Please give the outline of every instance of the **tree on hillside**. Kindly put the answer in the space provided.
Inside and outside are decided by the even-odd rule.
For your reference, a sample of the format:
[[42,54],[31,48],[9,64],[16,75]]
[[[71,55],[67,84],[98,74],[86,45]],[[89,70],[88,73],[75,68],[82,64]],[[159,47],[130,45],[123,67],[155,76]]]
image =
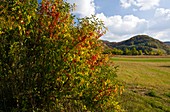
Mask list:
[[147,55],[149,55],[149,51],[145,50],[144,49],[144,54]]
[[115,48],[112,49],[112,54],[118,55],[122,55],[123,53],[123,51],[119,49]]
[[131,51],[132,53],[132,55],[138,55],[139,53],[134,46]]
[[163,51],[159,49],[156,54],[157,55],[163,55],[165,53]]
[[0,111],[12,111],[21,112],[32,111],[49,112],[70,111],[74,112],[87,111],[121,111],[120,107],[114,98],[123,88],[118,86],[115,80],[115,69],[111,68],[112,63],[108,62],[108,56],[103,54],[102,55],[103,49],[101,46],[101,42],[97,39],[105,33],[103,23],[99,21],[95,17],[78,19],[76,25],[74,22],[75,17],[69,12],[74,8],[70,5],[62,0],[42,0],[41,4],[39,4],[34,0],[28,0],[24,1],[18,0],[6,1],[1,1],[0,22],[0,97]]
[[143,55],[143,54],[142,50],[139,50],[139,55]]
[[127,48],[125,48],[125,50],[124,54],[127,55],[132,55],[132,52]]

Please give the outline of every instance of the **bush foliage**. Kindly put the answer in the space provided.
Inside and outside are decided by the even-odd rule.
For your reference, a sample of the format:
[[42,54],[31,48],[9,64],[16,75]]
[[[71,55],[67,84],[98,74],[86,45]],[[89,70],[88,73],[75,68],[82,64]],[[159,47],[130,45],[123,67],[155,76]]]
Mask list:
[[28,0],[24,1],[18,0],[13,0],[7,1],[3,0],[1,4],[0,19],[0,97],[0,110],[8,112],[11,111],[39,111],[41,112],[46,111],[50,112],[59,111],[103,111],[105,110],[116,111],[121,109],[114,97],[121,91],[114,79],[115,75],[115,69],[111,68],[108,62],[108,56],[102,54],[101,42],[97,39],[105,33],[103,23],[99,21],[95,17],[78,19],[76,24],[74,21],[75,17],[69,12],[74,8],[70,5],[62,0],[42,0],[41,4],[39,4],[34,0]]

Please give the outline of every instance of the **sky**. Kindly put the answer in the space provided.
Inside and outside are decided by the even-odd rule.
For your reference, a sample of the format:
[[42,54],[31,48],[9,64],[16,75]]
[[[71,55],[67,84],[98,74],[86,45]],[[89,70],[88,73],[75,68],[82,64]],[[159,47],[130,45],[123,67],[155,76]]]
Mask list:
[[103,21],[105,25],[108,29],[107,33],[103,36],[102,35],[101,39],[106,40],[113,42],[117,42],[122,41],[128,39],[133,36],[140,34],[145,34],[150,36],[156,39],[158,39],[162,41],[170,41],[170,0],[65,0],[71,4],[75,3],[76,5],[76,9],[73,13],[78,16],[80,17],[84,17],[94,15]]

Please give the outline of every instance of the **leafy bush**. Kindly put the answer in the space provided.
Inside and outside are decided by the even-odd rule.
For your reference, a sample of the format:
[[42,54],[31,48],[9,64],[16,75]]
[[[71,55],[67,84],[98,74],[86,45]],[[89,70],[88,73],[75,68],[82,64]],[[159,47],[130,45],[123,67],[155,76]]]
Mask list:
[[5,111],[46,111],[50,112],[57,111],[84,111],[91,110],[89,111],[121,110],[115,99],[115,96],[120,90],[114,79],[116,75],[114,69],[110,67],[107,56],[102,53],[101,42],[97,39],[104,34],[103,26],[102,22],[98,21],[95,17],[78,19],[76,25],[74,22],[74,16],[69,12],[74,8],[70,5],[62,0],[42,0],[40,5],[34,0],[24,1],[17,0],[13,1],[2,1],[1,9],[0,34],[0,99],[0,110]]

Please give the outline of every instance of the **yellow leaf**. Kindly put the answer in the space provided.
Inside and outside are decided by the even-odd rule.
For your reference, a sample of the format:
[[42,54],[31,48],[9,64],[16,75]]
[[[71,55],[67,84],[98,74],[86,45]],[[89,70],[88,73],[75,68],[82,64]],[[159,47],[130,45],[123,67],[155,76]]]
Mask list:
[[28,15],[27,17],[28,21],[28,25],[30,22],[31,16]]
[[81,79],[80,85],[83,85],[85,81],[83,80],[85,79]]
[[77,60],[78,61],[80,61],[80,57],[78,55]]
[[21,30],[21,26],[18,26],[19,30]]

